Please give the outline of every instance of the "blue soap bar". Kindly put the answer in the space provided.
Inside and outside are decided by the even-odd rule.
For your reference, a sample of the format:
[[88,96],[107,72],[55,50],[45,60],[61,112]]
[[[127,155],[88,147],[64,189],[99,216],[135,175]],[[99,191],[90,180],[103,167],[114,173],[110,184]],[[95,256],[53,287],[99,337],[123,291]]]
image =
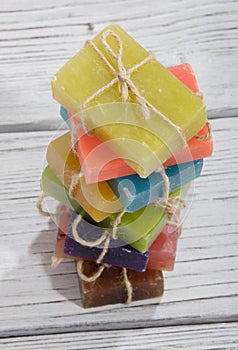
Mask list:
[[[164,187],[164,182],[160,173],[155,172],[145,179],[143,179],[136,174],[117,178],[107,181],[127,212],[134,212],[150,204],[163,195]],[[170,182],[170,193],[192,181],[200,175],[203,165],[203,159],[202,159],[180,164],[168,167],[165,170]]]
[[60,115],[67,125],[69,126],[68,112],[67,111],[63,106],[60,106]]
[[[102,261],[102,263],[106,263],[114,266],[121,267],[126,267],[126,268],[138,271],[145,271],[148,260],[148,251],[142,253],[138,251],[129,245],[127,245],[118,239],[116,240],[111,239],[110,247],[109,247],[108,251]],[[89,247],[82,245],[76,241],[73,235],[72,230],[72,224],[77,215],[74,211],[71,216],[70,222],[65,240],[64,253],[73,256],[94,261],[96,261],[102,251],[104,244],[103,242],[100,247]],[[83,218],[78,225],[77,228],[78,235],[82,238],[89,241],[93,241],[100,237],[103,233],[104,229],[89,223],[85,220]]]

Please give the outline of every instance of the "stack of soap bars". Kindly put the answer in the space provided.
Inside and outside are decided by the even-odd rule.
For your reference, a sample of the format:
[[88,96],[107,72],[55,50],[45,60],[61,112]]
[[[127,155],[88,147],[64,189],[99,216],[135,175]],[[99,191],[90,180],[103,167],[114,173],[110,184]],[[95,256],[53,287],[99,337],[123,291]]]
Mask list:
[[[69,127],[69,131],[49,143],[46,156],[48,164],[42,174],[41,187],[44,195],[50,196],[59,201],[57,216],[58,233],[54,256],[52,260],[54,265],[67,258],[76,260],[83,306],[90,307],[161,297],[163,293],[163,278],[162,271],[171,271],[174,267],[178,239],[181,232],[180,212],[184,204],[184,197],[192,181],[201,175],[204,158],[212,154],[212,138],[209,124],[206,117],[206,109],[192,69],[189,64],[183,64],[167,69],[158,62],[153,55],[146,51],[119,26],[114,24],[107,27],[93,39],[87,42],[84,47],[59,70],[52,80],[53,97],[60,103],[60,114]],[[40,200],[37,207],[43,214],[42,204]]]

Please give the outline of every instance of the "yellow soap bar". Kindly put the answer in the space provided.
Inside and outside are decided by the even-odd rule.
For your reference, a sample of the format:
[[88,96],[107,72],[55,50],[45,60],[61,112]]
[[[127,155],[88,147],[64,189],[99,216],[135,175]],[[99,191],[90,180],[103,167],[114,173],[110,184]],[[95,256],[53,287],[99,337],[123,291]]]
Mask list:
[[[146,177],[154,171],[176,151],[182,144],[181,135],[170,125],[162,120],[160,116],[150,110],[150,117],[147,121],[138,105],[133,106],[136,101],[135,94],[129,89],[128,102],[132,103],[131,113],[127,114],[128,104],[122,104],[122,83],[117,81],[113,85],[94,98],[87,104],[87,108],[97,106],[95,110],[91,108],[90,113],[86,113],[85,123],[91,132],[104,142],[109,141],[108,146],[131,166],[142,177]],[[92,41],[114,69],[114,73],[90,44],[86,44],[84,48],[65,64],[53,78],[52,83],[53,96],[72,114],[76,114],[87,99],[111,82],[119,72],[117,59],[110,54],[102,43],[102,34],[110,29],[120,38],[122,45],[122,63],[127,71],[145,59],[150,54],[143,48],[119,26],[114,24],[109,26],[96,36]],[[130,74],[130,78],[140,95],[168,119],[181,128],[186,140],[192,138],[203,126],[206,122],[206,108],[203,101],[154,58],[152,58]],[[118,57],[118,41],[110,34],[105,41]]]
[[[93,184],[86,184],[84,177],[81,176],[76,186],[73,194],[75,199],[82,207],[95,221],[100,222],[115,212],[122,210],[122,206],[114,193],[106,182],[102,182]],[[71,137],[69,132],[54,140],[49,144],[46,157],[49,165],[55,174],[61,181],[68,190],[71,184],[72,178],[75,174],[79,174],[81,170],[79,160],[71,148]]]

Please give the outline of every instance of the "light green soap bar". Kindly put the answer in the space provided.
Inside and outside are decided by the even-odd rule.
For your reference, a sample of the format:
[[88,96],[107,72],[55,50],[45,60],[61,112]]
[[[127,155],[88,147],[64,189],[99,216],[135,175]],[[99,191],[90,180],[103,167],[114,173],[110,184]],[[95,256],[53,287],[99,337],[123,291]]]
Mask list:
[[70,198],[68,191],[63,185],[61,181],[58,179],[49,166],[47,166],[43,172],[41,179],[41,183],[40,181],[42,191],[56,200],[65,205],[74,211],[83,215],[85,219],[92,221],[92,219],[87,214],[75,200]]
[[[163,209],[161,209],[152,204],[149,205],[133,213],[125,213],[122,218],[117,233],[119,238],[139,251],[144,252],[149,249],[149,248],[160,233],[166,224],[168,220],[168,216]],[[180,196],[183,198],[186,194],[189,188],[190,184],[178,189],[170,194],[170,196]],[[102,228],[103,227],[107,228],[112,226],[117,215],[111,216],[99,224]]]
[[[145,121],[140,108],[132,113],[126,113],[125,109],[130,108],[127,103],[124,107],[120,104],[122,100],[120,83],[116,83],[92,100],[86,107],[100,107],[86,115],[86,125],[101,141],[112,141],[108,145],[114,152],[122,158],[142,177],[146,177],[154,171],[176,151],[182,145],[180,135],[156,114],[151,112],[150,119]],[[206,122],[206,108],[204,102],[156,60],[154,57],[130,74],[130,78],[140,94],[152,105],[175,124],[181,128],[187,141],[193,137],[203,126]],[[110,83],[115,76],[100,57],[88,43],[84,48],[66,63],[56,74],[52,80],[52,89],[54,98],[72,114],[78,113],[83,103],[105,85]],[[101,38],[105,31],[110,30],[119,36],[122,43],[122,61],[127,71],[143,60],[150,54],[118,25],[112,24],[106,28],[92,40],[114,68],[118,73],[118,64],[115,58],[111,57],[102,43]],[[118,54],[118,44],[114,37],[108,36],[106,40],[114,53]],[[133,104],[137,101],[130,89],[128,101]],[[110,104],[118,101],[109,108],[104,108],[104,104]]]

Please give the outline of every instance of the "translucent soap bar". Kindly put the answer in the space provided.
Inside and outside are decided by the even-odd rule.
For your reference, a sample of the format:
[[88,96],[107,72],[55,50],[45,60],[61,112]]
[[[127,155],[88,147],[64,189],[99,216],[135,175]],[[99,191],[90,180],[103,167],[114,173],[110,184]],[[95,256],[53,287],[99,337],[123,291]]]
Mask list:
[[[125,163],[123,159],[119,158],[115,153],[95,136],[88,136],[81,127],[77,132],[77,139],[75,146],[81,165],[87,183],[93,183],[128,175],[135,173],[135,171]],[[205,140],[194,137],[188,141],[189,152],[187,149],[181,148],[176,151],[175,156],[170,157],[165,164],[166,166],[198,159],[210,156],[212,152],[212,141],[211,137]],[[194,92],[199,92],[194,72],[189,64],[181,64],[181,65],[169,68],[172,73]],[[64,120],[70,121],[71,127],[73,128],[80,123],[79,119],[71,115],[69,115],[67,120],[67,112],[64,107],[61,107],[61,115]],[[199,133],[200,138],[208,133],[206,124]]]
[[180,228],[174,226],[168,223],[163,229],[151,246],[149,252],[149,258],[147,266],[148,269],[151,269],[167,271],[171,271],[174,269],[177,247],[178,238],[180,234]]
[[[121,210],[122,206],[113,192],[107,182],[101,182],[98,184],[93,184],[87,185],[83,176],[81,176],[75,187],[74,198],[93,219],[98,222],[103,220],[113,213]],[[69,190],[72,178],[75,174],[79,174],[81,170],[78,158],[71,149],[71,138],[69,132],[54,140],[49,144],[46,157],[49,165],[57,177],[61,180],[65,187]]]
[[[122,101],[121,88],[116,83],[90,102],[86,107],[95,107],[86,111],[85,120],[88,129],[103,141],[111,141],[108,145],[118,156],[122,158],[142,177],[146,177],[161,165],[165,161],[182,145],[181,138],[178,133],[155,113],[150,111],[150,120],[145,120],[142,109],[114,102]],[[192,92],[154,58],[144,64],[131,73],[130,78],[140,94],[151,104],[171,121],[182,129],[187,141],[194,136],[203,126],[206,122],[206,109],[202,100]],[[52,80],[53,96],[72,114],[79,112],[82,105],[87,99],[113,80],[115,76],[91,45],[87,43],[84,48],[64,65]],[[117,73],[117,62],[106,50],[101,41],[102,34],[110,30],[119,36],[122,43],[122,61],[126,69],[130,69],[147,57],[149,53],[145,50],[118,25],[110,25],[94,38],[93,42],[105,56]],[[106,40],[114,52],[118,53],[118,44],[114,37],[108,36]],[[129,90],[129,102],[136,102],[135,96]],[[109,103],[110,107],[104,106]]]
[[[160,197],[162,197],[164,190],[164,181],[160,173],[153,172],[147,179],[143,179],[136,174],[115,179],[108,181],[112,189],[119,199],[122,205],[126,210],[128,212],[133,212],[140,209],[153,202]],[[203,163],[203,159],[192,162],[184,163],[168,167],[165,170],[167,176],[168,176],[170,184],[170,192],[174,191],[190,182],[196,178],[201,174]]]
[[[122,241],[130,245],[130,246],[143,253],[147,251],[153,242],[166,224],[168,220],[167,214],[161,209],[152,204],[147,207],[137,211],[133,213],[125,213],[122,218],[119,226],[117,232],[117,237]],[[103,229],[110,230],[113,225],[116,215],[113,215],[97,225],[85,225],[83,235],[90,241],[94,240],[100,236],[105,230]],[[77,230],[79,236],[81,235],[80,226]],[[72,216],[75,218],[76,214],[73,212]]]
[[[127,299],[127,291],[123,277],[122,269],[113,266],[109,268],[105,268],[102,274],[93,282],[85,282],[79,278],[82,302],[84,308],[96,307],[110,304],[125,303]],[[132,286],[133,292],[132,297],[132,301],[154,298],[160,298],[163,294],[164,288],[163,275],[161,271],[151,270],[147,270],[144,272],[133,271],[128,269],[127,272],[128,278]],[[93,262],[85,261],[83,267],[84,275],[91,276],[98,270],[98,265]]]
[[60,180],[56,177],[54,173],[48,165],[43,172],[41,178],[41,190],[49,196],[53,197],[53,198],[61,203],[65,204],[68,207],[77,212],[79,212],[81,209],[80,205],[73,199],[69,197],[68,191],[63,185]]
[[[163,164],[165,167],[187,162],[191,161],[191,159],[196,160],[209,157],[212,155],[213,149],[213,141],[211,133],[209,129],[209,126],[206,124],[197,134],[197,136],[190,139],[187,144],[188,147],[183,147],[174,152],[174,154]],[[210,133],[210,136],[207,135]]]
[[[161,208],[157,207],[153,204],[151,204],[133,213],[126,213],[122,216],[120,224],[118,225],[117,234],[118,239],[128,244],[137,250],[143,253],[147,251],[150,247],[168,221],[168,216],[166,212]],[[98,226],[110,232],[113,225],[117,216],[115,213],[108,218],[101,222],[93,226],[88,226],[83,233],[88,241],[93,241],[101,235],[98,230]],[[188,187],[184,187],[173,192],[170,196],[174,196],[181,195],[182,198],[187,191]],[[81,234],[80,230],[77,230],[79,237]],[[71,214],[76,217],[75,213]]]
[[[135,170],[130,167],[125,161],[117,156],[107,145],[101,141],[95,136],[90,136],[84,132],[82,128],[80,128],[77,133],[77,141],[75,144],[75,149],[78,155],[80,162],[82,165],[82,169],[85,176],[85,180],[88,184],[93,183],[99,182],[110,179],[126,175],[134,174]],[[70,120],[70,124],[73,128],[80,123],[79,119],[71,115]]]
[[41,189],[46,195],[51,197],[63,204],[67,207],[73,210],[84,217],[87,220],[91,222],[96,223],[95,222],[83,209],[75,200],[70,197],[68,191],[64,186],[62,183],[56,176],[49,166],[47,166],[43,172],[41,178]]

